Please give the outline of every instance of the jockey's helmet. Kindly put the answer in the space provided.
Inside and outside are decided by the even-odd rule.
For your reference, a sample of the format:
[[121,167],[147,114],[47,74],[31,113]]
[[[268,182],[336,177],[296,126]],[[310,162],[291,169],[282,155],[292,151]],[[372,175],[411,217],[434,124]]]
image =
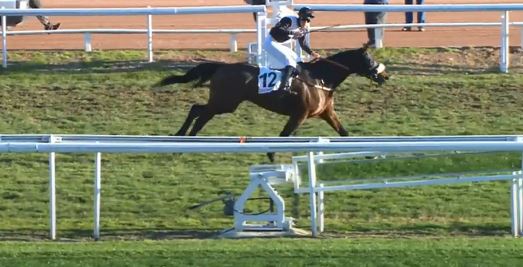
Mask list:
[[298,15],[299,19],[304,20],[308,22],[310,22],[310,19],[313,18],[314,18],[313,11],[308,7],[303,7],[299,10]]

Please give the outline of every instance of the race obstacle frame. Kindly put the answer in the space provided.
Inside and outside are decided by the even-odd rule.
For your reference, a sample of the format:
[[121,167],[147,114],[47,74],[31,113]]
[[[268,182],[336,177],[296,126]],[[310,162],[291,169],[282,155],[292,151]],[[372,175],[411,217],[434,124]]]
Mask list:
[[[515,170],[510,174],[464,176],[458,175],[448,178],[430,179],[416,179],[396,181],[391,181],[387,178],[381,178],[382,182],[360,182],[343,185],[344,184],[330,185],[330,186],[317,182],[318,178],[316,170],[317,165],[325,163],[324,161],[329,160],[334,163],[336,160],[357,161],[382,158],[385,158],[389,155],[393,155],[398,152],[393,149],[385,149],[382,151],[368,151],[341,153],[333,153],[325,154],[321,152],[316,154],[311,151],[304,156],[295,156],[292,160],[292,164],[294,171],[294,192],[298,194],[304,194],[308,193],[310,197],[311,221],[311,232],[314,237],[324,231],[325,197],[325,192],[346,191],[372,189],[398,188],[437,185],[448,185],[462,183],[484,182],[495,181],[511,181],[510,188],[510,198],[511,230],[513,237],[518,237],[523,235],[523,152],[519,171]],[[399,146],[406,144],[411,145],[413,141],[419,143],[432,142],[430,139],[444,141],[455,141],[464,137],[400,137],[394,141]],[[308,175],[302,178],[308,179],[308,184],[306,188],[301,185],[302,181],[298,166],[300,162],[306,162]],[[512,139],[519,143],[523,142],[523,137],[507,137],[507,140]],[[486,141],[493,137],[484,136],[477,139]],[[466,150],[480,153],[485,152],[480,148],[476,150]],[[447,150],[456,153],[456,150]],[[425,152],[421,150],[415,150],[418,152]]]
[[[321,157],[314,154],[323,151],[353,153],[387,153],[440,151],[518,152],[523,154],[523,136],[439,136],[417,137],[339,137],[325,138],[303,137],[192,137],[100,135],[0,135],[0,153],[47,153],[49,157],[49,205],[50,239],[56,239],[56,164],[55,157],[56,153],[94,153],[94,215],[93,239],[100,239],[100,218],[102,166],[102,153],[256,153],[279,152],[307,152],[307,156],[309,187],[300,189],[297,175],[285,170],[285,179],[296,183],[296,193],[309,193],[312,236],[318,236],[318,220],[321,224],[322,203],[321,199],[324,192],[348,190],[438,184],[438,180],[432,181],[414,181],[409,184],[401,183],[354,185],[335,187],[316,185],[316,162],[333,156],[328,154]],[[523,197],[522,174],[519,170],[511,175],[470,178],[443,182],[448,183],[503,180],[512,180],[512,229],[514,236],[522,235]],[[282,219],[281,213],[276,219],[270,217],[268,220]],[[236,206],[237,210],[241,210],[242,206]],[[261,186],[260,181],[254,182]],[[245,198],[249,197],[247,191]],[[271,171],[266,169],[261,172]]]

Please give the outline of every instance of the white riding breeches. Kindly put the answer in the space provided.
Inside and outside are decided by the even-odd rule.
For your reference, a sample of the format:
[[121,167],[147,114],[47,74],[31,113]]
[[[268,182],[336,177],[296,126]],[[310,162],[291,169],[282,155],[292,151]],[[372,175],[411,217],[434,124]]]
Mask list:
[[264,42],[263,48],[267,53],[269,57],[269,67],[276,68],[283,68],[286,66],[291,66],[295,68],[297,64],[298,58],[295,52],[289,47],[282,43],[280,43],[274,40],[271,35],[268,35]]

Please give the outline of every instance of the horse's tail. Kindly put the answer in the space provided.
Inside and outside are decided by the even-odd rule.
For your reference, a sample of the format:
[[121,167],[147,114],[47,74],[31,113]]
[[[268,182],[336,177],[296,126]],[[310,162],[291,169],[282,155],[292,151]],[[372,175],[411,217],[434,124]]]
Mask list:
[[165,78],[160,81],[157,85],[162,86],[179,83],[186,83],[198,80],[196,85],[200,85],[210,80],[212,76],[216,71],[220,67],[226,63],[202,63],[191,69],[187,73],[183,75],[172,75]]

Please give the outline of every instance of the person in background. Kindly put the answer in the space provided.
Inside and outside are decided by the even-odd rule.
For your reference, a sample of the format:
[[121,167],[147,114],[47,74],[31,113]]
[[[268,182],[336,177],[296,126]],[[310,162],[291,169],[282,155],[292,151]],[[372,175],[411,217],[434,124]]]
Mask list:
[[[365,12],[365,24],[381,24],[385,23],[386,17],[386,12]],[[367,28],[368,40],[367,45],[370,47],[374,47],[376,46],[375,41],[375,29],[373,28]],[[389,0],[364,0],[364,4],[368,4],[383,5],[389,4]]]
[[[55,30],[59,28],[60,27],[60,23],[52,24],[47,16],[37,16],[37,18],[44,27],[45,30]],[[42,8],[42,6],[40,2],[40,0],[29,0],[29,7],[32,8],[36,9],[38,8]]]
[[[413,12],[406,12],[405,15],[406,23],[409,24],[413,23]],[[420,23],[425,23],[425,16],[424,12],[417,12],[417,22]],[[406,0],[403,2],[407,5],[412,5],[414,4],[414,0]],[[424,4],[424,0],[417,0],[415,1],[417,5],[421,5]],[[402,28],[402,31],[411,31],[411,27],[409,26]],[[423,31],[426,30],[422,27],[418,27],[418,31]]]
[[312,50],[307,43],[306,38],[306,34],[308,34],[309,22],[314,16],[313,11],[307,7],[303,7],[299,10],[297,15],[291,15],[281,18],[277,24],[272,27],[264,42],[264,50],[276,60],[277,60],[285,67],[282,71],[281,82],[278,90],[283,91],[290,92],[290,88],[289,80],[293,75],[297,75],[299,71],[297,68],[297,58],[295,52],[290,47],[283,45],[293,39],[298,40],[300,48],[315,59],[321,57],[318,53]]
[[[244,0],[245,3],[251,5],[266,5],[266,0]],[[257,19],[257,15],[258,14],[254,13],[253,14],[254,21],[258,20]]]

